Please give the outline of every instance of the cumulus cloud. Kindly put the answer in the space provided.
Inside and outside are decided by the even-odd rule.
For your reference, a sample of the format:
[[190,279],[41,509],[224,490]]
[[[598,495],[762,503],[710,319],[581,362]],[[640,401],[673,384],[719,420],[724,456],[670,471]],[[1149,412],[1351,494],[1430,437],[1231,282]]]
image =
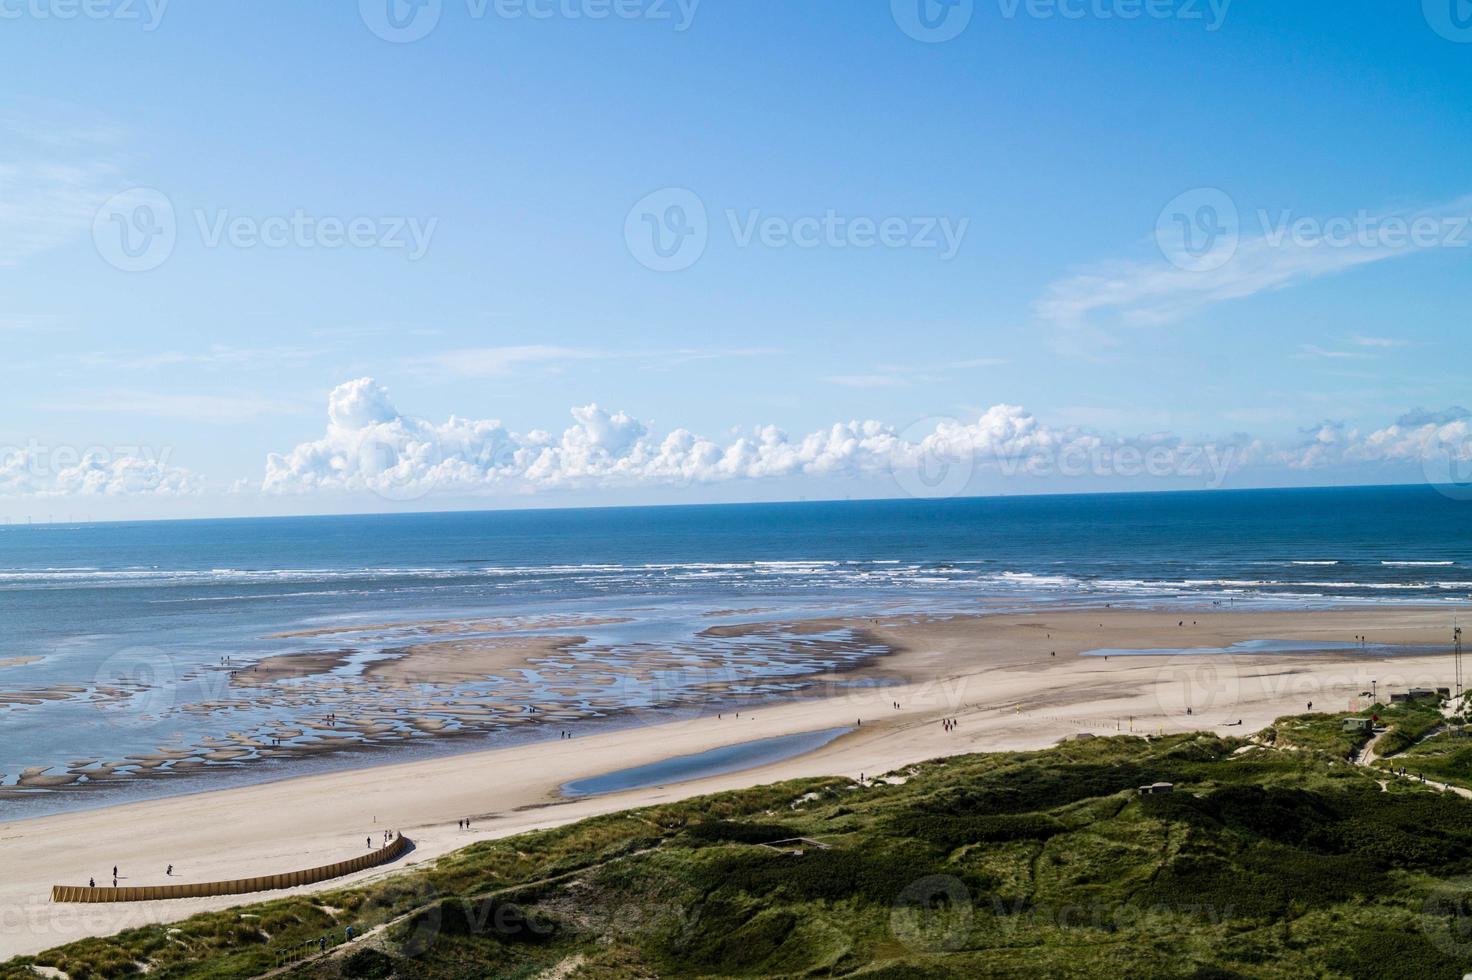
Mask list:
[[514,432],[498,421],[453,417],[440,424],[403,415],[376,381],[363,377],[338,386],[329,397],[325,435],[267,458],[263,489],[273,494],[368,491],[392,499],[412,499],[434,492],[469,495],[567,489],[678,486],[780,478],[892,479],[905,493],[962,493],[974,474],[1016,477],[1174,478],[1183,485],[1218,487],[1242,470],[1279,471],[1373,464],[1411,465],[1431,460],[1472,459],[1472,414],[1458,406],[1436,412],[1417,409],[1384,428],[1364,433],[1344,422],[1328,420],[1302,430],[1298,439],[1275,444],[1243,434],[1195,442],[1166,431],[1124,436],[1073,426],[1050,426],[1020,406],[999,404],[966,419],[931,418],[902,429],[872,419],[842,422],[798,436],[762,425],[718,441],[679,427],[660,435],[635,417],[592,404],[572,409],[570,425],[561,432]]
[[95,448],[80,451],[65,447],[49,447],[34,444],[24,448],[0,448],[0,496],[61,497],[66,496],[182,495],[199,493],[203,488],[203,479],[185,469],[168,465],[166,453],[157,455],[142,449],[115,449]]
[[1295,469],[1310,469],[1351,464],[1417,464],[1431,466],[1472,461],[1472,413],[1458,405],[1440,411],[1414,410],[1403,415],[1391,425],[1365,433],[1340,421],[1326,421],[1303,431],[1304,438],[1299,444],[1274,454],[1273,459]]
[[[1163,475],[1207,475],[1204,450],[1167,433],[1126,438],[1046,425],[1018,405],[995,405],[972,419],[930,419],[902,431],[879,421],[854,419],[795,437],[773,426],[761,426],[718,442],[680,427],[660,436],[635,417],[592,405],[572,409],[572,424],[559,434],[537,431],[517,434],[498,421],[451,418],[439,424],[401,414],[381,385],[366,377],[340,385],[330,394],[325,435],[267,458],[263,489],[269,492],[364,491],[408,499],[433,491],[469,494],[559,488],[618,487],[700,484],[801,476],[862,478],[920,473],[939,467],[950,473],[988,467],[1004,475],[1028,474]],[[1213,447],[1236,462],[1262,448],[1241,436]],[[1217,476],[1228,461],[1212,459]]]

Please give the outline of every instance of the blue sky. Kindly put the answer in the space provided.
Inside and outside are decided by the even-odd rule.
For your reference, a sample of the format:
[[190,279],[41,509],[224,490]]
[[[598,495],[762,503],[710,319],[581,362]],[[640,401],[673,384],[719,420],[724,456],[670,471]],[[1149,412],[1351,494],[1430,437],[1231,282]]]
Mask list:
[[[0,0],[0,332],[7,354],[0,362],[0,516],[138,517],[424,508],[1404,481],[1435,477],[1465,453],[1472,198],[1472,33],[1465,2],[1151,0],[811,2],[761,5],[689,0],[430,0],[301,5],[189,0]],[[662,271],[648,230],[697,229]],[[1178,227],[1221,231],[1216,252],[1186,256]],[[385,40],[389,2],[416,41]],[[1231,450],[1231,467],[1189,466],[1207,449]],[[1426,241],[1408,246],[1394,236],[1419,222]],[[1133,451],[1165,453],[1150,468],[1131,463]],[[124,227],[141,255],[119,251]]]

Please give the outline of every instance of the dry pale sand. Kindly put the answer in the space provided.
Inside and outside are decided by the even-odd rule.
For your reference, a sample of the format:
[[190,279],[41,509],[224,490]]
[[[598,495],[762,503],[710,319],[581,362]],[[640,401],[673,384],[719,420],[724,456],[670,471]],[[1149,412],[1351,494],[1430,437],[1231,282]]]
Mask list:
[[[57,906],[48,901],[52,883],[109,882],[114,863],[129,886],[165,882],[164,867],[174,864],[176,881],[214,880],[310,867],[358,854],[385,829],[401,830],[418,844],[400,868],[431,859],[475,840],[554,825],[613,810],[800,776],[878,774],[930,758],[966,752],[1043,747],[1075,733],[1168,732],[1201,729],[1245,735],[1288,713],[1346,708],[1377,680],[1381,696],[1414,685],[1450,685],[1453,663],[1444,651],[1389,660],[1343,653],[1236,657],[1209,656],[1085,658],[1076,654],[1095,647],[1215,646],[1248,639],[1348,641],[1363,633],[1373,643],[1448,644],[1453,608],[1443,607],[1271,613],[1177,613],[1060,611],[936,620],[885,619],[856,623],[899,650],[867,670],[896,683],[882,688],[844,687],[857,673],[828,678],[814,697],[782,705],[641,726],[615,732],[432,760],[290,779],[275,783],[0,824],[0,958],[242,902],[241,897],[107,906]],[[863,724],[819,751],[739,773],[574,801],[561,801],[555,791],[565,781],[758,738],[858,724]],[[395,873],[382,868],[315,889]],[[472,816],[472,831],[457,831],[456,820]],[[939,721],[958,718],[959,726],[948,734]]]

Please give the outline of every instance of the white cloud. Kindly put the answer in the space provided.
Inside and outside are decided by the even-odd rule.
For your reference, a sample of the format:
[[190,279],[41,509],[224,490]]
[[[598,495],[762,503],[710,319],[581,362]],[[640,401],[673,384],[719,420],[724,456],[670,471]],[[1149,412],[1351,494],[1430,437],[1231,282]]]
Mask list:
[[1358,351],[1346,351],[1329,349],[1313,344],[1300,344],[1296,356],[1300,358],[1315,359],[1346,360],[1360,360],[1368,358],[1372,355]]
[[1458,405],[1444,410],[1432,412],[1420,409],[1405,414],[1389,426],[1364,434],[1342,422],[1326,421],[1304,431],[1305,438],[1297,445],[1274,454],[1275,460],[1295,469],[1309,469],[1352,464],[1436,464],[1451,461],[1465,462],[1472,459],[1472,413]]
[[[1300,229],[1293,216],[1258,213],[1252,234],[1244,234],[1233,256],[1218,268],[1203,269],[1184,260],[1175,265],[1163,256],[1150,261],[1122,260],[1101,263],[1050,284],[1033,307],[1039,318],[1061,328],[1108,343],[1108,328],[1163,325],[1175,322],[1206,307],[1296,285],[1365,265],[1448,247],[1466,250],[1472,243],[1467,220],[1472,213],[1472,197],[1464,197],[1438,207],[1411,211],[1361,212],[1352,218],[1312,221]],[[1435,230],[1423,238],[1415,236],[1417,227]]]
[[116,128],[93,119],[75,120],[64,107],[49,103],[43,116],[0,111],[0,133],[5,137],[8,153],[0,163],[0,267],[13,266],[36,254],[85,237],[100,206],[121,187],[116,144],[122,134]]
[[167,452],[157,453],[141,448],[114,449],[95,447],[80,450],[70,447],[31,445],[26,447],[0,447],[0,496],[25,496],[56,497],[71,496],[180,495],[197,493],[203,489],[203,480],[187,470],[169,465]]
[[101,163],[72,164],[33,159],[0,163],[0,266],[12,266],[32,256],[86,236],[98,209],[111,193],[117,177],[112,167]]
[[[1122,457],[1149,454],[1166,475],[1195,476],[1184,461],[1194,449],[1167,432],[1124,439],[1083,430],[1049,427],[1018,406],[995,405],[971,420],[933,419],[904,431],[874,420],[837,423],[797,438],[769,425],[717,442],[679,427],[660,437],[636,418],[592,405],[572,409],[573,424],[559,435],[538,431],[517,435],[498,421],[452,418],[439,424],[402,415],[375,380],[363,378],[338,386],[329,397],[327,430],[322,437],[268,457],[262,489],[274,493],[347,492],[370,491],[388,497],[410,499],[432,491],[472,494],[566,488],[642,487],[805,476],[861,478],[913,472],[929,466],[987,467],[1005,475],[1036,473],[1114,475]],[[1240,436],[1222,445],[1236,461],[1260,449]]]

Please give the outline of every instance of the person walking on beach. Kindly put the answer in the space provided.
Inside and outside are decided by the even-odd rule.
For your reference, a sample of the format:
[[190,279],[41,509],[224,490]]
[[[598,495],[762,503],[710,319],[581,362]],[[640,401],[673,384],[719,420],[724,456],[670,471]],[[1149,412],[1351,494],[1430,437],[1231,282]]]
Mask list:
[[95,881],[95,877],[89,877],[89,883],[88,888],[96,888]]
[[168,864],[166,871],[166,876],[172,876],[173,870],[173,864]]

